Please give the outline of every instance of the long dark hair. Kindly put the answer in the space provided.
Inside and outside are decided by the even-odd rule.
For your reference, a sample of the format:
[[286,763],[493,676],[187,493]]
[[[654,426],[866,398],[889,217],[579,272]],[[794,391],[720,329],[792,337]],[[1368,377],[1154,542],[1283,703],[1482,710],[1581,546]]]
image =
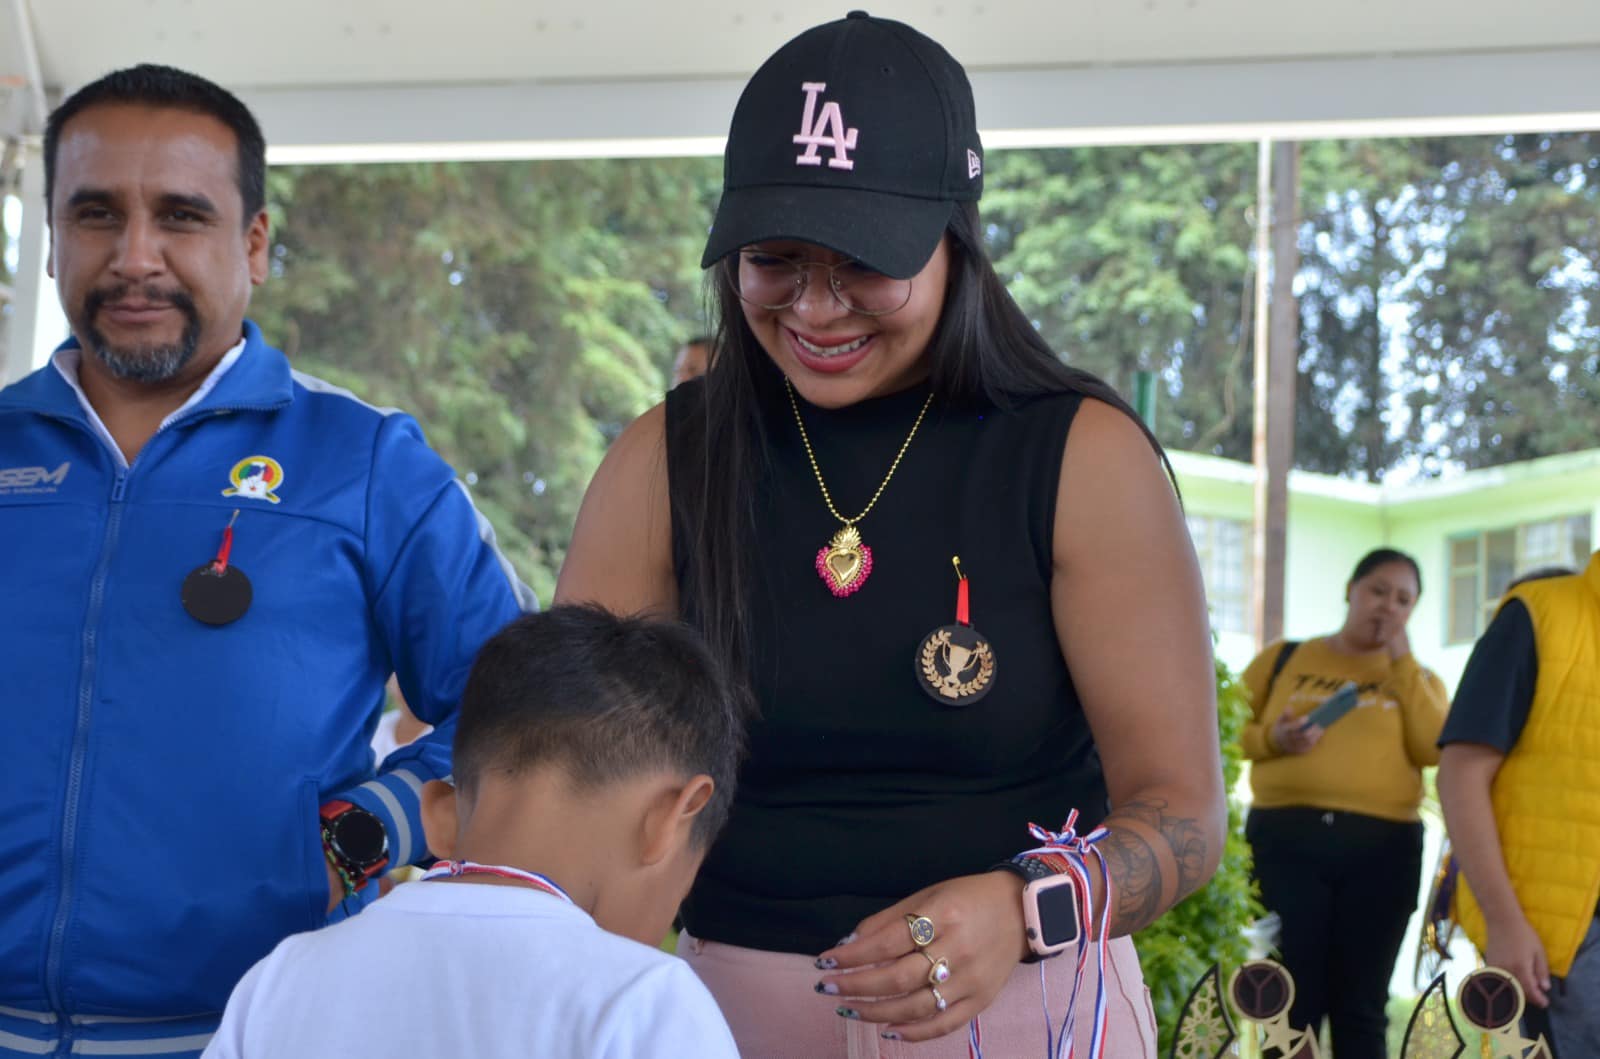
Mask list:
[[[703,428],[686,430],[673,439],[694,447],[674,461],[678,467],[698,469],[697,482],[682,482],[680,522],[688,555],[677,557],[680,570],[687,566],[682,615],[702,631],[715,652],[742,670],[747,661],[748,585],[756,483],[764,470],[768,449],[762,407],[782,398],[783,376],[748,327],[727,261],[710,269],[709,284],[716,325],[711,369],[706,374],[700,414]],[[1069,392],[1104,401],[1137,422],[1172,478],[1172,470],[1155,436],[1120,395],[1100,378],[1059,360],[1008,293],[987,256],[976,202],[958,203],[947,229],[950,263],[943,310],[929,346],[931,388],[945,406],[1009,408],[1033,396]]]

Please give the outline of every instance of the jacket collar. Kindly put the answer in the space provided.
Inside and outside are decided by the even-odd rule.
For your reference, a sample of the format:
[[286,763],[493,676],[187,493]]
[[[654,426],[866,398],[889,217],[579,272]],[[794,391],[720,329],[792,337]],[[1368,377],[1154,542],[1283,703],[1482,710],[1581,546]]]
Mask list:
[[[258,327],[249,319],[242,322],[245,347],[237,360],[202,399],[184,413],[182,420],[206,412],[224,410],[267,410],[287,405],[293,398],[293,381],[289,363],[285,355],[265,342]],[[0,391],[0,413],[16,411],[34,412],[88,424],[88,417],[73,388],[52,362]],[[75,338],[69,338],[57,351],[80,349]]]

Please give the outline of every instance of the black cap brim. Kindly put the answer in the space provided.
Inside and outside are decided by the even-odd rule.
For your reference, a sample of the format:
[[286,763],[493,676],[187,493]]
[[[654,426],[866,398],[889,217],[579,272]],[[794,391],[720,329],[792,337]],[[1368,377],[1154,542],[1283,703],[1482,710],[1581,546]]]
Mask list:
[[702,259],[701,268],[708,268],[739,248],[766,240],[791,239],[819,245],[859,261],[888,276],[903,279],[918,275],[933,255],[953,213],[955,203],[852,188],[770,185],[724,191]]

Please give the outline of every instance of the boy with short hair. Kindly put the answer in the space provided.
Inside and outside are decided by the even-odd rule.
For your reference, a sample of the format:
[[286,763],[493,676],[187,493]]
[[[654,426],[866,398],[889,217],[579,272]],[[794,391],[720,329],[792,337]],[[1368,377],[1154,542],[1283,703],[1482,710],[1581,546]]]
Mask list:
[[744,702],[735,686],[688,627],[570,606],[517,619],[484,645],[469,675],[455,737],[454,788],[435,781],[422,792],[429,849],[443,860],[419,882],[402,885],[356,918],[284,941],[239,982],[206,1058],[410,1054],[488,1057],[738,1057],[715,1001],[685,964],[657,949],[711,842],[727,816],[743,742]]

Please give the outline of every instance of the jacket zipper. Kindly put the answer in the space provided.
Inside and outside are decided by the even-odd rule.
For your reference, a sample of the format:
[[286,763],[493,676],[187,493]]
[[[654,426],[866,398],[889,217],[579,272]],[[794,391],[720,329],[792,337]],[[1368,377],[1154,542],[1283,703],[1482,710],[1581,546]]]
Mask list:
[[[119,453],[114,453],[115,474],[110,499],[111,503],[100,554],[91,588],[89,606],[80,642],[81,653],[77,711],[60,835],[60,888],[48,942],[45,979],[46,989],[51,1008],[61,1020],[56,1055],[70,1054],[75,1030],[66,1010],[62,982],[65,936],[70,922],[75,886],[76,839],[95,686],[99,624],[111,558],[120,532],[126,488],[132,465],[123,466]],[[275,403],[195,410],[157,430],[141,451],[141,457],[158,437],[171,428],[233,411],[268,410],[279,406]],[[53,413],[44,414],[94,435],[82,421]]]
[[70,1020],[66,1020],[62,983],[62,957],[74,893],[76,840],[94,692],[99,626],[110,562],[119,535],[128,470],[119,468],[116,472],[111,497],[112,505],[109,512],[100,555],[92,583],[88,609],[82,634],[78,704],[60,836],[60,889],[47,952],[46,973],[48,993],[52,1008],[63,1017],[61,1047],[70,1049],[72,1031]]

